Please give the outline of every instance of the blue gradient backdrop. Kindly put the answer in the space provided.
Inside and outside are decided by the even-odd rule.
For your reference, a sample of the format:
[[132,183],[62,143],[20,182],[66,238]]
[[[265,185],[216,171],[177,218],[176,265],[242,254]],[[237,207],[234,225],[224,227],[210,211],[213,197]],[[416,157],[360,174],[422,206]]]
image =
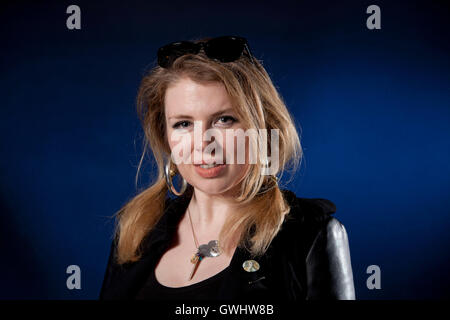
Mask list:
[[[96,299],[103,279],[113,226],[110,216],[137,192],[134,181],[141,148],[142,136],[134,105],[137,88],[144,71],[154,65],[156,48],[168,42],[196,37],[235,34],[247,37],[255,56],[261,59],[284,98],[301,131],[305,158],[300,170],[288,187],[302,197],[320,197],[332,200],[338,208],[336,216],[346,226],[349,236],[357,299],[423,299],[450,298],[449,186],[450,114],[449,10],[444,1],[292,1],[182,2],[74,1],[12,1],[2,3],[0,14],[0,90],[1,94],[0,113],[0,299]],[[82,290],[66,289],[66,268],[74,263],[82,269]],[[66,7],[74,3],[81,7],[82,30],[66,29]],[[372,4],[380,5],[382,30],[366,29],[366,8]],[[381,267],[381,290],[368,290],[366,268],[373,263]],[[153,171],[149,161],[137,186],[144,187]]]

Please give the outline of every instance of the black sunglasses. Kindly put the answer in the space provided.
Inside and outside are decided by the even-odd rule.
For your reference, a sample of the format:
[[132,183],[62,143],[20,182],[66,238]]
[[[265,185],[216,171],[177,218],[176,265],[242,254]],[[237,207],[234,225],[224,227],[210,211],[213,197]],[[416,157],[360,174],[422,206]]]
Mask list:
[[240,58],[243,53],[245,55],[254,63],[246,38],[235,36],[221,36],[202,42],[196,43],[189,41],[174,42],[166,45],[158,49],[157,55],[158,59],[158,65],[164,68],[169,68],[177,58],[186,54],[198,54],[201,48],[209,58],[217,60],[221,62],[231,62]]

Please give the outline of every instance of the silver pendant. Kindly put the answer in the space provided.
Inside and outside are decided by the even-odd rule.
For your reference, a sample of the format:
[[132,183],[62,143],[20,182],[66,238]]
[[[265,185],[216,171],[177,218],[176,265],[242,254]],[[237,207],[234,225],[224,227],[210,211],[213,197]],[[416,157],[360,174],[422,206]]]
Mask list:
[[199,253],[205,257],[216,257],[220,255],[221,253],[218,240],[213,240],[206,244],[200,245],[198,249]]
[[213,240],[206,244],[200,245],[197,252],[191,259],[191,263],[194,264],[194,265],[189,277],[189,280],[191,280],[193,276],[201,261],[206,257],[216,257],[220,255],[221,253],[218,240]]

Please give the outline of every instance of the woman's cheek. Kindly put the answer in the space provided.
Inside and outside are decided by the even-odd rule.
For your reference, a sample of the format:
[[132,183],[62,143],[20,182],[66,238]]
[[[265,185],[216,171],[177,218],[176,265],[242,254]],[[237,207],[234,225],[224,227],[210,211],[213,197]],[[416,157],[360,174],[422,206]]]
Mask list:
[[192,138],[190,134],[186,133],[182,134],[174,132],[169,141],[172,153],[172,159],[178,164],[182,163],[187,164],[191,163],[192,142]]

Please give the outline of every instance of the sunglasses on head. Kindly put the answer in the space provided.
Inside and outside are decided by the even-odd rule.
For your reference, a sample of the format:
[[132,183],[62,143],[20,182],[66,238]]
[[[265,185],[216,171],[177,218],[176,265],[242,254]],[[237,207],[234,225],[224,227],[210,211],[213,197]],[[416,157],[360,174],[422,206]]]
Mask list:
[[169,68],[177,58],[187,54],[198,54],[202,48],[204,52],[209,58],[222,62],[231,62],[237,60],[244,54],[254,63],[246,38],[235,36],[222,36],[220,37],[213,38],[206,41],[196,43],[189,41],[174,42],[166,45],[158,49],[157,55],[158,59],[158,65],[164,68]]

